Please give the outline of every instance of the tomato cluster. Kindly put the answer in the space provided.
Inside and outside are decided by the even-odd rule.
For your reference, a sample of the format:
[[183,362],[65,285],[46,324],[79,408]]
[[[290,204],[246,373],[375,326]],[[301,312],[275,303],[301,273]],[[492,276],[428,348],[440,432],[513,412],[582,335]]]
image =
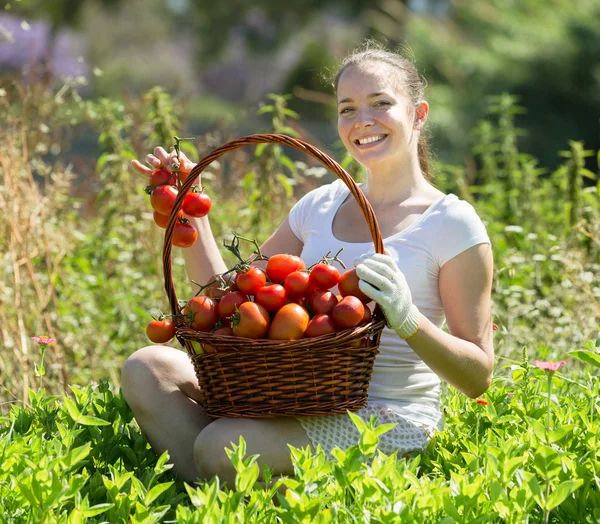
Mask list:
[[[367,304],[371,300],[358,289],[359,280],[354,269],[341,274],[335,266],[326,262],[320,262],[307,269],[300,257],[287,254],[277,254],[269,258],[264,271],[255,266],[249,266],[214,277],[204,289],[204,293],[189,300],[183,310],[188,326],[195,330],[223,335],[255,339],[292,340],[315,337],[350,329],[369,322],[372,316],[371,310]],[[330,290],[337,285],[340,295],[336,295]]]
[[[178,181],[177,174],[164,169],[157,169],[150,176],[147,190],[150,194],[150,202],[154,212],[154,221],[160,228],[166,228],[170,214],[178,194]],[[173,245],[180,247],[190,247],[197,240],[198,234],[197,230],[183,215],[200,218],[207,215],[210,210],[212,203],[210,198],[206,193],[199,191],[195,185],[191,192],[185,195],[181,209],[178,214],[172,241]],[[187,175],[180,174],[180,182],[184,181]]]

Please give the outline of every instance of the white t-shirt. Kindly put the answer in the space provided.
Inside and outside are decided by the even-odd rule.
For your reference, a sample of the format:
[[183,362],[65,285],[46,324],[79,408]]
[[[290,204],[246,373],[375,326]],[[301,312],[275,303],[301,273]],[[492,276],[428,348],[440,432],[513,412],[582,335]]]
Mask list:
[[[383,240],[385,249],[405,275],[415,306],[438,328],[446,322],[438,286],[440,268],[449,260],[471,247],[481,243],[491,243],[485,227],[472,205],[449,193],[434,203],[412,224],[402,231]],[[414,422],[442,430],[443,422],[440,406],[441,380],[404,341],[392,330],[384,327],[380,341],[379,353],[376,358],[368,392],[369,400],[385,405]],[[373,242],[350,243],[336,239],[332,232],[333,217],[350,192],[341,179],[310,191],[294,205],[289,214],[289,222],[292,230],[303,243],[301,257],[308,267],[318,261],[330,250],[333,254],[343,247],[340,257],[348,269],[353,268],[353,260],[364,253],[375,253]]]

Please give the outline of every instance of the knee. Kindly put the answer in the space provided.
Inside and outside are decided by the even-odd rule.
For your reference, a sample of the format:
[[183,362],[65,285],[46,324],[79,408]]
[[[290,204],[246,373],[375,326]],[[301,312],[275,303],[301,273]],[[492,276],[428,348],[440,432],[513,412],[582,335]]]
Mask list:
[[226,443],[220,431],[218,431],[217,425],[213,422],[203,429],[197,437],[194,443],[193,453],[196,469],[200,478],[208,481],[217,475],[221,482],[226,482],[229,489],[234,489],[236,472],[234,467],[225,450],[225,447],[232,448],[229,442]]
[[137,407],[145,397],[149,386],[155,385],[165,379],[169,375],[164,371],[169,365],[167,350],[173,349],[161,346],[147,346],[136,351],[125,362],[121,370],[121,387],[125,398],[129,404]]

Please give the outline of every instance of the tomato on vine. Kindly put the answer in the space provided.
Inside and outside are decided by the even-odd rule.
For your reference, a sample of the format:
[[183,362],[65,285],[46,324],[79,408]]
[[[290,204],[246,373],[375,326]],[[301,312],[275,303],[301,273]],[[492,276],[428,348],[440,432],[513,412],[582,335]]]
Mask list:
[[339,282],[340,276],[339,270],[331,264],[318,263],[310,270],[309,283],[318,289],[329,289],[335,286]]
[[290,299],[295,300],[307,296],[311,289],[309,281],[309,273],[302,271],[294,271],[287,276],[284,281],[284,287]]
[[174,229],[173,238],[172,242],[174,246],[185,248],[189,247],[194,244],[198,237],[198,233],[194,226],[188,222],[182,222],[178,220],[176,224]]
[[[154,220],[156,224],[160,227],[164,229],[166,229],[168,222],[169,215],[163,215],[154,210],[153,215]],[[184,218],[183,212],[179,211],[177,216],[179,217],[177,218]]]
[[248,295],[253,295],[262,287],[266,284],[266,275],[264,271],[254,266],[250,266],[247,271],[239,271],[237,274],[236,283],[239,290]]
[[150,174],[149,179],[149,186],[157,186],[165,184],[171,185],[175,185],[177,180],[177,175],[165,169],[157,169]]
[[151,194],[150,200],[152,208],[162,215],[169,215],[172,209],[178,194],[177,188],[169,185],[161,185],[154,189]]
[[283,306],[287,303],[287,295],[284,287],[279,284],[268,284],[260,288],[255,295],[255,302],[260,304],[271,313],[278,311]]
[[301,258],[297,256],[288,254],[277,254],[270,257],[269,258],[266,265],[266,273],[270,280],[275,283],[282,283],[290,273],[307,268]]
[[186,215],[199,218],[206,216],[210,210],[212,205],[211,199],[206,193],[200,192],[197,193],[193,192],[185,195],[182,206],[182,210]]

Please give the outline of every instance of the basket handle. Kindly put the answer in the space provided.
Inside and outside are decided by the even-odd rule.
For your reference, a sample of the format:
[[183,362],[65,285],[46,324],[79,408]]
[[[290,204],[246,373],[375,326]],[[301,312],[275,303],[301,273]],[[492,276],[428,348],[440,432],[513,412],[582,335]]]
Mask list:
[[175,291],[172,275],[172,263],[171,259],[172,243],[177,214],[182,206],[184,197],[190,189],[197,176],[201,174],[207,166],[226,153],[246,145],[265,143],[275,143],[293,147],[308,154],[319,161],[341,178],[357,201],[363,213],[369,227],[375,248],[377,253],[384,254],[384,248],[378,223],[373,210],[362,191],[347,172],[335,161],[315,147],[301,140],[278,134],[252,134],[228,142],[215,149],[194,166],[181,187],[169,217],[164,238],[163,257],[165,288],[170,303],[172,315],[177,315],[181,312]]

